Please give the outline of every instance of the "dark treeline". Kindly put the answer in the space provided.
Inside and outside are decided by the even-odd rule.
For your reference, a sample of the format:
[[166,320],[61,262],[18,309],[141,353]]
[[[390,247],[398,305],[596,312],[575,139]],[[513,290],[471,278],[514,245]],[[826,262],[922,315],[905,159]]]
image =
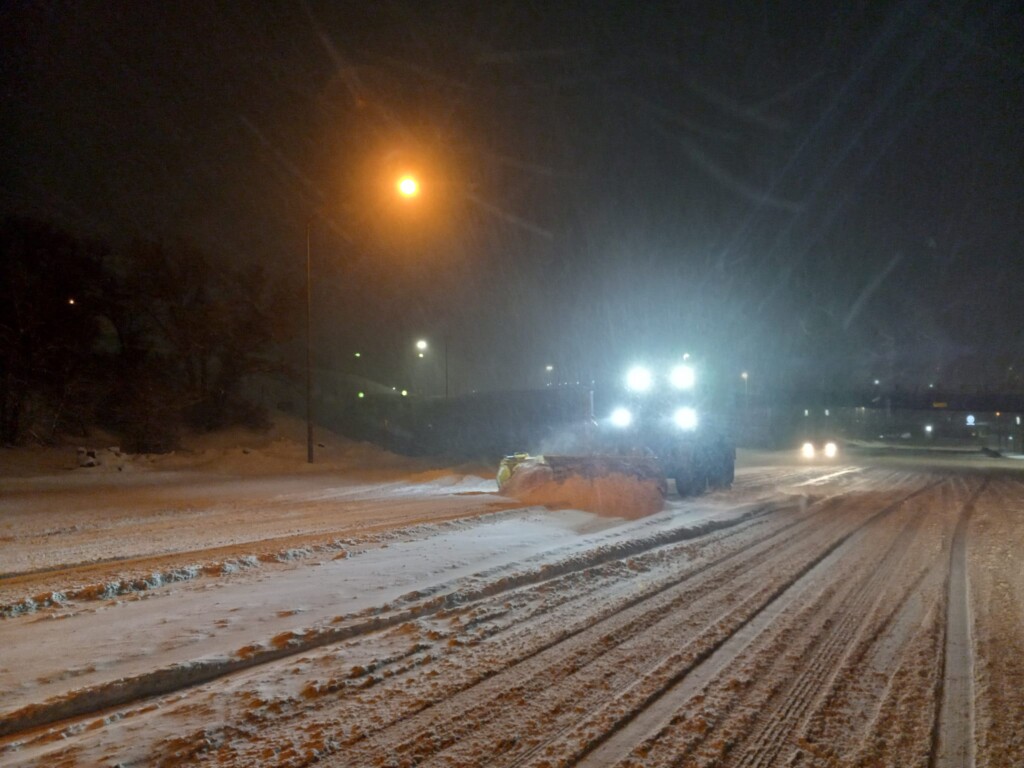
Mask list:
[[68,436],[87,436],[96,427],[118,435],[127,451],[158,452],[172,449],[184,429],[207,431],[234,424],[260,425],[267,419],[261,408],[246,401],[241,387],[246,376],[257,373],[289,373],[275,353],[276,345],[294,331],[287,292],[259,270],[229,267],[189,244],[137,240],[122,248],[76,236],[52,224],[24,218],[7,218],[0,226],[0,440],[6,445],[30,442],[51,443]]

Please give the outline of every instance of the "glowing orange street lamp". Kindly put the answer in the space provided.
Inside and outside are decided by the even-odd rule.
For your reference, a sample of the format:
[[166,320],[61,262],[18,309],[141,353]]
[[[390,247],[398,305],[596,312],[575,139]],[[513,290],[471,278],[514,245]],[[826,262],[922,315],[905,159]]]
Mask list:
[[407,175],[398,180],[396,186],[400,195],[407,198],[416,197],[419,193],[419,183],[414,177]]

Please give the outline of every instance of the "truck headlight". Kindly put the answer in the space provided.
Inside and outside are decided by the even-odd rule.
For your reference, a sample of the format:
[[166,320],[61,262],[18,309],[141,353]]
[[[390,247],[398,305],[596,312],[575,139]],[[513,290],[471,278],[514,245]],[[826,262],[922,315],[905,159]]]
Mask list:
[[693,408],[687,407],[681,407],[674,412],[673,417],[674,423],[681,429],[689,431],[696,429],[698,422],[697,412]]
[[653,381],[652,375],[650,370],[642,366],[637,366],[632,368],[627,372],[626,381],[627,388],[631,391],[641,393],[646,392],[651,389]]
[[630,426],[633,420],[633,415],[627,408],[621,407],[613,410],[610,416],[611,424],[616,427],[623,428]]
[[670,372],[669,379],[672,386],[677,389],[684,390],[692,389],[695,384],[695,371],[690,365],[679,365],[672,368]]
[[809,459],[814,458],[815,454],[815,450],[814,445],[810,442],[805,442],[802,446],[801,451],[801,455],[805,458]]
[[825,457],[829,458],[835,458],[838,451],[836,443],[832,442],[827,442],[824,448]]

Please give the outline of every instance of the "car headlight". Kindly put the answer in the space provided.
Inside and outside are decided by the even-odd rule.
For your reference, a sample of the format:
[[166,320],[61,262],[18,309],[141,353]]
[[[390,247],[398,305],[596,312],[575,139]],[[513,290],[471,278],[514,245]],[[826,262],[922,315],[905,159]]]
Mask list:
[[631,391],[641,393],[646,392],[651,389],[653,382],[653,378],[650,370],[641,366],[636,366],[629,370],[626,377],[626,386]]
[[806,442],[802,445],[801,452],[802,456],[809,459],[814,458],[815,454],[815,450],[814,445],[810,442]]
[[630,426],[633,420],[633,415],[627,408],[621,407],[613,410],[610,416],[611,424],[616,427],[623,428]]
[[837,454],[838,451],[836,443],[832,442],[827,442],[824,448],[825,457],[830,458],[834,458]]
[[684,430],[692,430],[696,429],[698,422],[697,412],[693,408],[687,407],[681,407],[674,412],[673,417],[674,423],[680,428]]
[[674,388],[682,390],[692,389],[695,384],[695,372],[692,366],[686,365],[677,365],[670,370],[669,381]]

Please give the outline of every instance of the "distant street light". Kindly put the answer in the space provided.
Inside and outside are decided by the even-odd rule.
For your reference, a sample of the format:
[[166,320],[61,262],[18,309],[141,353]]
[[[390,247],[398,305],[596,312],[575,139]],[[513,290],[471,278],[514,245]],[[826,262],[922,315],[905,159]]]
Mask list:
[[[307,463],[314,463],[314,458],[312,387],[312,353],[311,318],[311,232],[314,221],[322,210],[318,208],[309,215],[306,222],[306,376],[305,389],[307,433]],[[399,179],[396,184],[397,192],[405,198],[411,198],[419,195],[419,185],[414,177],[408,175]],[[360,353],[356,352],[354,357],[360,357]]]
[[749,378],[747,370],[741,373],[741,377],[744,383],[745,405],[749,408],[749,395],[748,380]]
[[[444,387],[444,396],[447,400],[449,396],[449,380],[448,357],[448,345],[447,336],[445,336],[443,340]],[[423,339],[419,339],[414,346],[419,350],[418,355],[419,358],[424,358],[429,346],[428,342]]]

